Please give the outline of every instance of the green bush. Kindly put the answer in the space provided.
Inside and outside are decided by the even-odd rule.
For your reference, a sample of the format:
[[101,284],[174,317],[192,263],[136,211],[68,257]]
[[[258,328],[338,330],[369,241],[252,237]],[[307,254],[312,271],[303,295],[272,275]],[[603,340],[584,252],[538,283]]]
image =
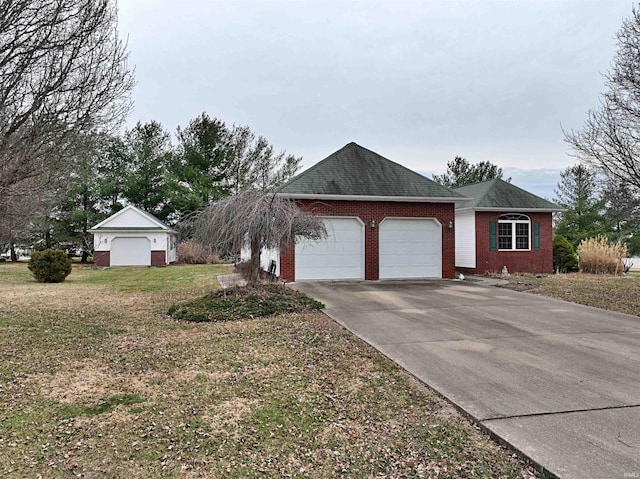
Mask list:
[[577,271],[578,269],[578,258],[571,243],[562,235],[555,235],[553,239],[553,263],[555,271],[563,273]]
[[54,283],[63,282],[70,273],[72,269],[72,262],[67,256],[65,252],[58,250],[46,249],[42,251],[36,251],[32,253],[31,258],[29,262],[28,267],[38,282],[49,283]]

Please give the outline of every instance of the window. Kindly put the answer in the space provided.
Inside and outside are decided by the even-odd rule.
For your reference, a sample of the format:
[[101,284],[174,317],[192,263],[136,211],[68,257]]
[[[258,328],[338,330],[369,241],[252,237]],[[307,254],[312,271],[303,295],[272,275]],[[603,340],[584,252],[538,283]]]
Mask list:
[[531,248],[530,244],[530,220],[528,216],[517,214],[506,214],[500,216],[498,222],[498,250],[528,250]]

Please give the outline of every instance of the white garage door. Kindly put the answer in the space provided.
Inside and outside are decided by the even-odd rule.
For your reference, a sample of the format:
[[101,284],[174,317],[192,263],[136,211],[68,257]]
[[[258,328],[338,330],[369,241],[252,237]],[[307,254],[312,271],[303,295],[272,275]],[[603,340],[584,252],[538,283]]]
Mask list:
[[379,224],[379,279],[408,278],[440,278],[442,274],[442,264],[441,227],[439,223],[431,219],[412,219],[386,218]]
[[110,266],[149,266],[151,263],[151,253],[150,242],[147,238],[133,237],[118,237],[111,240]]
[[301,280],[364,279],[364,226],[360,220],[355,218],[324,218],[328,236],[325,240],[317,241],[304,240],[297,244],[295,250],[295,273],[296,281]]

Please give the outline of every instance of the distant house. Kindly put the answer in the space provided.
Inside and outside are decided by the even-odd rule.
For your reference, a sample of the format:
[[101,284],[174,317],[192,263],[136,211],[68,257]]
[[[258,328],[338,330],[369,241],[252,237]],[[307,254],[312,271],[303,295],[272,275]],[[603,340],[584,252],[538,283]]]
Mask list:
[[164,266],[176,261],[176,242],[177,232],[150,214],[136,207],[129,205],[90,229],[89,232],[94,233],[94,260],[96,265],[101,266]]
[[564,210],[559,206],[500,179],[494,179],[470,185],[456,188],[453,191],[472,199],[468,202],[457,204],[455,212],[455,265],[457,270],[470,273],[483,274],[490,272],[500,272],[505,265],[509,272],[549,273],[553,271],[552,227],[552,213]]
[[279,272],[281,278],[288,281],[358,279],[369,280],[411,278],[454,278],[455,272],[454,204],[467,202],[464,196],[355,143],[349,143],[312,167],[293,178],[278,191],[278,195],[295,200],[299,207],[323,217],[329,236],[321,241],[301,241],[279,251]]

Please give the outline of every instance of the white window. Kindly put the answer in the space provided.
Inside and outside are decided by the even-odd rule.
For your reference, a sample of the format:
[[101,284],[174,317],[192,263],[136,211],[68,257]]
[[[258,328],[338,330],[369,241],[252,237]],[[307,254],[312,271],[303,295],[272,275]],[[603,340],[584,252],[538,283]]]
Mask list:
[[507,214],[499,216],[498,227],[498,250],[531,250],[531,222],[529,217],[519,214]]

